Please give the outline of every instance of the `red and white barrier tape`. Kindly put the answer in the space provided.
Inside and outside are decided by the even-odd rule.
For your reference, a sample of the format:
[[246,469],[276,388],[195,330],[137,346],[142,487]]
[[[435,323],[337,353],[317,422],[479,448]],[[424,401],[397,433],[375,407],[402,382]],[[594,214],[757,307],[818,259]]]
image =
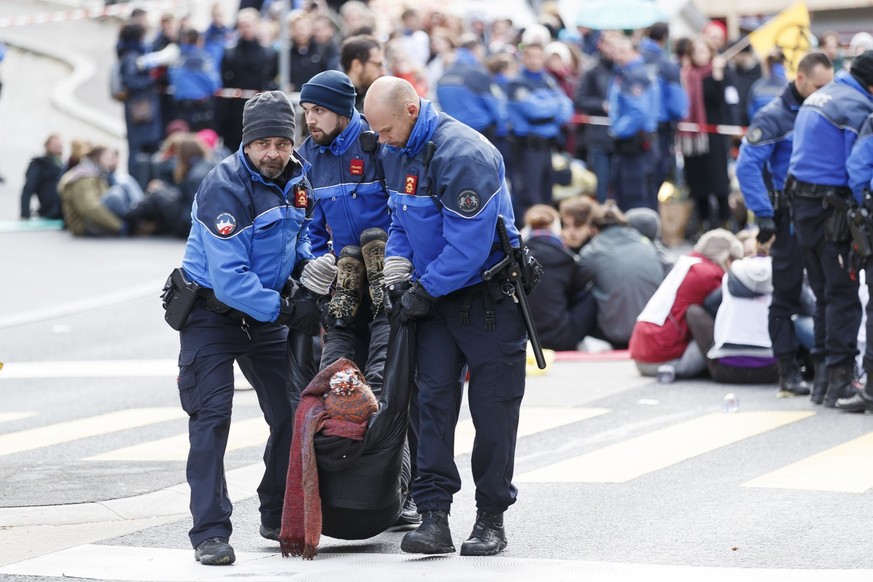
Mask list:
[[[132,6],[130,2],[94,8],[85,8],[62,11],[39,13],[7,17],[0,17],[0,28],[4,28],[49,23],[96,18],[111,16],[127,16],[136,6]],[[145,10],[166,10],[183,3],[179,0],[159,0],[141,5]]]
[[[679,122],[677,128],[682,131],[702,133],[710,133],[731,136],[742,137],[747,131],[746,127],[735,125],[721,125],[699,124],[687,122]],[[581,114],[575,114],[571,120],[575,124],[591,125],[610,126],[610,121],[608,117],[598,116],[592,116]]]

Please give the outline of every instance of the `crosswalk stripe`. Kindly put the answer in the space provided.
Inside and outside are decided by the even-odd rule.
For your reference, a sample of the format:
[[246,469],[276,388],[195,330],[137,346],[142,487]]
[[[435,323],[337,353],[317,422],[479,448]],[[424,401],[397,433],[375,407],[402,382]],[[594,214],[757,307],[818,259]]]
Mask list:
[[[114,450],[88,457],[84,460],[99,461],[185,461],[188,455],[189,447],[188,434],[186,433]],[[263,446],[269,436],[269,430],[265,420],[261,417],[233,422],[230,431],[228,440],[227,451],[231,451],[253,446]]]
[[870,462],[870,452],[873,448],[873,432],[859,438],[852,440],[756,478],[743,484],[746,487],[776,488],[859,493],[868,491],[873,485],[873,466]]
[[161,408],[139,408],[117,411],[101,415],[53,424],[41,427],[0,435],[0,456],[3,456],[99,435],[126,430],[160,422],[177,419],[184,416],[184,412],[179,407],[165,407]]
[[[0,380],[47,378],[127,378],[158,377],[175,378],[179,371],[177,359],[153,359],[151,360],[96,360],[21,362],[5,363]],[[235,388],[251,387],[236,364],[234,364]]]
[[642,435],[601,449],[520,475],[515,479],[519,482],[624,482],[742,440],[812,416],[815,412],[769,411],[752,411],[728,414],[724,413],[711,414]]
[[[519,423],[518,437],[523,437],[609,413],[610,409],[581,407],[577,408],[522,406]],[[455,435],[455,456],[472,452],[475,430],[471,419],[466,419],[457,423]]]
[[36,416],[38,414],[35,412],[14,412],[12,413],[0,413],[0,422],[10,422]]

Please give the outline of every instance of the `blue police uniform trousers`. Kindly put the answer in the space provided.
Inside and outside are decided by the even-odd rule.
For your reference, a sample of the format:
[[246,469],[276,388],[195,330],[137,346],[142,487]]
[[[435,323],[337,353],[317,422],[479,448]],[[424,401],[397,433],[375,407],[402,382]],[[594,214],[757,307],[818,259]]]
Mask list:
[[[471,462],[476,491],[475,497],[478,510],[500,514],[516,501],[517,490],[512,482],[519,412],[524,392],[527,335],[519,308],[510,298],[500,298],[493,303],[495,327],[491,332],[486,329],[486,286],[481,283],[435,300],[428,315],[416,320],[417,361],[418,369],[419,439],[417,457],[418,473],[413,483],[413,497],[420,511],[449,510],[455,493],[461,489],[461,479],[454,461],[454,438],[463,392],[458,380],[465,363],[469,366],[470,377],[468,399],[473,423],[476,430]],[[469,312],[469,324],[462,324],[461,312]]]
[[657,191],[655,184],[658,159],[658,149],[657,140],[649,140],[649,149],[635,153],[621,153],[617,151],[613,156],[611,167],[614,198],[620,209],[625,212],[634,208],[648,208],[658,211]]
[[533,136],[516,137],[512,161],[515,166],[512,184],[512,203],[517,227],[521,228],[524,224],[524,213],[532,206],[536,204],[552,205],[552,190],[554,183],[554,174],[552,160],[552,145],[554,140]]
[[250,320],[248,334],[231,317],[205,309],[202,300],[197,300],[180,335],[181,345],[179,360],[179,389],[182,408],[188,413],[190,450],[187,465],[187,478],[191,491],[190,507],[194,524],[188,535],[194,547],[211,537],[229,537],[232,532],[231,520],[232,506],[227,491],[224,466],[224,458],[230,426],[234,386],[234,359],[254,389],[270,431],[264,454],[265,472],[257,491],[260,502],[261,524],[271,528],[280,528],[291,442],[293,418],[289,397],[290,371],[286,327],[276,323],[262,323]]
[[[796,355],[798,342],[792,317],[803,312],[801,297],[803,281],[803,254],[792,231],[790,212],[787,208],[774,211],[774,219],[777,229],[774,241],[771,246],[773,294],[768,316],[769,332],[775,357]],[[824,330],[823,312],[816,317],[815,328]]]
[[814,356],[823,356],[828,367],[852,362],[857,354],[857,337],[862,315],[858,291],[858,282],[850,277],[849,241],[837,242],[826,240],[825,223],[835,210],[831,207],[823,208],[823,198],[808,198],[794,195],[792,201],[792,212],[798,244],[801,249],[809,283],[816,297]]
[[654,187],[656,196],[664,182],[670,179],[675,179],[674,175],[676,168],[675,142],[676,138],[676,128],[675,124],[667,122],[658,123],[657,135],[658,141],[658,156],[654,178]]

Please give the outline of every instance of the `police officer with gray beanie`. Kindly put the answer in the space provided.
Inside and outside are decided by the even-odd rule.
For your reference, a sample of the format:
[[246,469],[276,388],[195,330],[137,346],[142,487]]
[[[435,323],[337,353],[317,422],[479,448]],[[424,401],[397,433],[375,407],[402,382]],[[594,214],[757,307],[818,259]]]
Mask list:
[[[202,182],[192,206],[192,225],[180,270],[174,272],[176,295],[194,297],[185,316],[170,323],[181,332],[178,385],[182,408],[188,413],[190,450],[187,465],[193,523],[189,535],[197,560],[206,565],[226,565],[235,562],[235,552],[229,543],[232,527],[223,456],[229,432],[234,391],[234,360],[253,386],[271,432],[264,452],[265,473],[258,487],[261,536],[278,541],[287,475],[293,418],[286,387],[291,383],[286,344],[289,326],[309,335],[318,334],[321,309],[317,299],[327,294],[333,277],[320,277],[311,251],[306,216],[312,193],[305,175],[307,166],[293,151],[295,126],[293,105],[283,93],[276,91],[258,94],[245,104],[241,149],[222,161]],[[286,291],[292,272],[300,272],[298,291],[291,297]],[[173,298],[167,300],[169,317]]]

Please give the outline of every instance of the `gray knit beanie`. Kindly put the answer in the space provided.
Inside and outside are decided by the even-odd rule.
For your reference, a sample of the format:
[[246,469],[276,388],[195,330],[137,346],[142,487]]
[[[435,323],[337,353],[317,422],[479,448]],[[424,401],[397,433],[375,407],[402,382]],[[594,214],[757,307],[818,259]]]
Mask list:
[[257,94],[245,103],[243,114],[243,123],[242,142],[245,146],[258,139],[274,137],[288,138],[293,142],[295,138],[295,115],[293,105],[285,94],[280,91],[270,91]]

